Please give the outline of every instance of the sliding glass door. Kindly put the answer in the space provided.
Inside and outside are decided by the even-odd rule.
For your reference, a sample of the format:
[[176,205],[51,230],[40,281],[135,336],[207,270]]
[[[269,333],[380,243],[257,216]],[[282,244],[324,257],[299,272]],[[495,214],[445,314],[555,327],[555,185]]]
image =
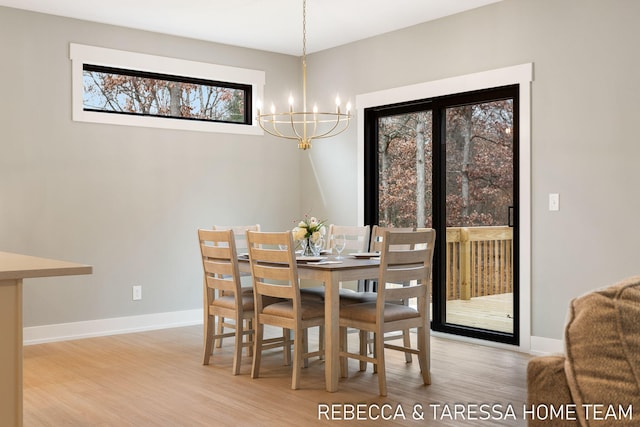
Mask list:
[[432,303],[432,329],[496,341],[518,344],[517,227],[517,133],[517,86],[506,87],[394,105],[365,109],[365,223],[396,227],[434,227],[438,233],[434,263]]

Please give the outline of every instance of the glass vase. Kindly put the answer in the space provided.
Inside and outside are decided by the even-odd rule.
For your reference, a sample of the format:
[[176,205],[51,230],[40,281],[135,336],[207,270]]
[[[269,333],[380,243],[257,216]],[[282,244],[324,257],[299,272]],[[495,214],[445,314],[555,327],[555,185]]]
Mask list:
[[310,237],[302,240],[301,242],[303,251],[302,254],[304,256],[319,256],[320,254],[322,243],[322,239],[320,239],[314,243]]

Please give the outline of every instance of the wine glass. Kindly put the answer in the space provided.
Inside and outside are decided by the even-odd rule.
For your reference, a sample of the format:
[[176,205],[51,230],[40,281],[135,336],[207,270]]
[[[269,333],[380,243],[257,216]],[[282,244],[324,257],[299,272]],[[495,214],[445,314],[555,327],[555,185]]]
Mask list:
[[336,251],[338,255],[337,254],[336,259],[342,259],[341,252],[345,249],[346,243],[346,239],[344,234],[339,234],[337,235],[332,235],[331,238],[333,241],[333,247]]
[[321,237],[314,242],[312,242],[313,247],[312,250],[314,254],[314,256],[316,256],[320,255],[324,246],[324,239]]

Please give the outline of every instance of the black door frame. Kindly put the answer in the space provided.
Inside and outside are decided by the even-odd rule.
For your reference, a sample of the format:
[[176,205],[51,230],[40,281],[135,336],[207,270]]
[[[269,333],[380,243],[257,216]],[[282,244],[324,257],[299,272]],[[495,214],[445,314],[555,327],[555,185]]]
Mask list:
[[475,328],[467,326],[446,323],[446,294],[444,290],[446,266],[446,244],[442,244],[440,239],[436,239],[433,275],[433,318],[431,324],[432,330],[507,344],[519,345],[520,337],[520,323],[519,248],[519,84],[511,85],[400,103],[396,104],[368,108],[364,110],[365,119],[364,134],[365,147],[364,152],[364,225],[378,224],[378,191],[379,187],[378,170],[378,120],[382,117],[421,111],[432,110],[432,133],[433,149],[432,170],[432,222],[438,236],[446,236],[446,205],[437,201],[446,199],[445,177],[446,171],[446,147],[444,137],[446,133],[444,116],[446,108],[456,107],[464,105],[508,99],[513,99],[513,200],[514,208],[512,225],[513,229],[513,334]]

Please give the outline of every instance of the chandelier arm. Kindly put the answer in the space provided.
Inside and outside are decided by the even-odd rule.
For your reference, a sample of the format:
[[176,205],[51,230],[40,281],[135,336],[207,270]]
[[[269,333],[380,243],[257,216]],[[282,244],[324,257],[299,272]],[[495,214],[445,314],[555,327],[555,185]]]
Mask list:
[[300,135],[295,125],[294,116],[297,113],[291,112],[289,113],[290,119],[290,123],[293,133],[298,137],[295,139],[301,140],[305,138],[306,138],[306,120],[303,116],[303,122],[302,122],[304,134],[304,136]]
[[[343,132],[348,126],[349,121],[351,117],[347,115],[347,120],[341,120],[342,115],[339,112],[335,120],[335,123],[330,129],[323,133],[314,137],[314,138],[318,139],[319,138],[325,138],[336,135]],[[345,128],[338,132],[334,134],[333,135],[333,131],[340,125],[339,124],[343,121],[347,122]]]
[[266,126],[264,126],[263,122],[264,121],[259,118],[258,117],[258,122],[261,128],[270,135],[286,139],[294,140],[298,140],[299,138],[298,137],[288,136],[280,132],[277,127],[275,118],[271,121],[273,129],[273,131],[269,130]]
[[288,136],[283,134],[277,133],[275,133],[265,128],[263,128],[264,131],[273,136],[279,137],[285,139],[294,140],[298,140],[298,138],[296,137]]

